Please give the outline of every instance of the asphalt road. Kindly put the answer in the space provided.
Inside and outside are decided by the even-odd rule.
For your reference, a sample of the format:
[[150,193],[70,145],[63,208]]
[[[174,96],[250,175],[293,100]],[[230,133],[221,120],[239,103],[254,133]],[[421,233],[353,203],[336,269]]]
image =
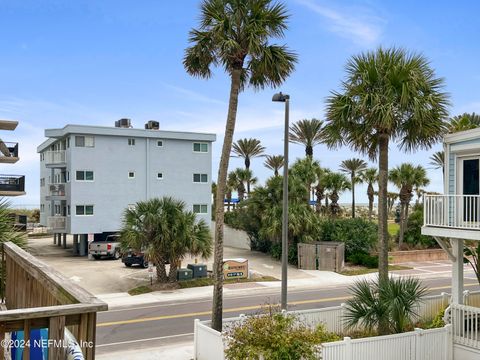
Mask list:
[[[210,318],[211,308],[211,299],[194,299],[177,302],[153,304],[141,306],[136,306],[99,313],[97,321],[97,354],[126,350],[151,348],[179,342],[186,342],[193,339],[193,329],[194,319],[206,320]],[[301,310],[339,305],[348,298],[348,286],[336,286],[320,289],[298,290],[289,292],[288,297],[289,308]],[[225,297],[224,302],[224,317],[235,317],[242,313],[246,314],[260,312],[261,305],[279,303],[279,291],[271,292],[254,293],[250,295]],[[449,293],[451,278],[446,278],[423,280],[424,284],[428,287],[431,294],[438,294],[444,291]],[[465,279],[465,288],[471,290],[480,290],[477,281]]]

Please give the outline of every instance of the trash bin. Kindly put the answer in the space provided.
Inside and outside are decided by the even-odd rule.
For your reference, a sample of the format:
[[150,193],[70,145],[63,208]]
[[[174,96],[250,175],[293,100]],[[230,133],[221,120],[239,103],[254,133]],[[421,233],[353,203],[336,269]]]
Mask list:
[[177,280],[181,281],[182,280],[191,280],[193,276],[193,271],[190,269],[186,268],[182,268],[177,270]]

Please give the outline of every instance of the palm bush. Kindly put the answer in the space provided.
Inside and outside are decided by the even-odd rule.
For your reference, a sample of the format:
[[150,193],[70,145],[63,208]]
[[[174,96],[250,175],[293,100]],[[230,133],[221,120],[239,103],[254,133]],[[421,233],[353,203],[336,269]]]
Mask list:
[[361,280],[355,283],[350,289],[352,293],[353,297],[346,301],[346,312],[344,317],[347,328],[352,329],[358,327],[362,327],[370,331],[378,331],[382,336],[391,333],[400,333],[406,331],[414,322],[418,317],[418,306],[422,298],[426,293],[426,289],[421,283],[419,279],[413,278],[393,278],[391,277],[386,280],[378,280],[373,281]]
[[10,215],[12,211],[10,207],[10,202],[5,199],[0,199],[0,243],[12,242],[21,247],[25,247],[26,243],[26,239],[24,233],[16,231],[14,227],[14,218]]
[[[181,260],[188,254],[208,258],[212,252],[212,240],[208,226],[203,219],[197,221],[195,213],[186,210],[184,202],[168,197],[156,198],[143,202],[138,202],[134,208],[125,210],[121,233],[122,248],[142,249],[146,252],[147,256],[157,267],[157,282],[176,282],[176,271]],[[169,274],[166,273],[166,263],[170,264]]]

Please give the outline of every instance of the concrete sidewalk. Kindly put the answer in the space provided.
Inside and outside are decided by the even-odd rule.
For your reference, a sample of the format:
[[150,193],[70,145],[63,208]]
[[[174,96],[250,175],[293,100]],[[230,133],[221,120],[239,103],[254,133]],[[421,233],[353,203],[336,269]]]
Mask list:
[[96,355],[96,359],[101,360],[115,360],[119,359],[138,360],[157,360],[161,359],[176,360],[189,360],[194,358],[194,351],[193,342],[187,343],[179,343],[174,345],[145,349],[139,349],[130,351],[114,352],[106,354],[102,354]]

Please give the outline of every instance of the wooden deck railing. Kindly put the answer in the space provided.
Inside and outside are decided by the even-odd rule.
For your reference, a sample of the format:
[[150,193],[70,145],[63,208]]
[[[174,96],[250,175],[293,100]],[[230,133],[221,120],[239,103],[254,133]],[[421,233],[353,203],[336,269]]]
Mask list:
[[[0,289],[2,298],[8,310],[0,311],[0,341],[4,339],[7,332],[23,330],[25,344],[30,338],[30,329],[48,328],[48,336],[53,345],[48,346],[48,360],[64,360],[66,347],[54,345],[64,342],[65,327],[69,329],[81,347],[85,360],[95,360],[96,312],[107,310],[107,305],[82,288],[76,285],[52,268],[12,243],[4,243],[2,250],[2,275],[3,283]],[[24,360],[30,359],[30,351],[29,347],[24,347]],[[4,359],[4,349],[0,348],[0,360]]]

